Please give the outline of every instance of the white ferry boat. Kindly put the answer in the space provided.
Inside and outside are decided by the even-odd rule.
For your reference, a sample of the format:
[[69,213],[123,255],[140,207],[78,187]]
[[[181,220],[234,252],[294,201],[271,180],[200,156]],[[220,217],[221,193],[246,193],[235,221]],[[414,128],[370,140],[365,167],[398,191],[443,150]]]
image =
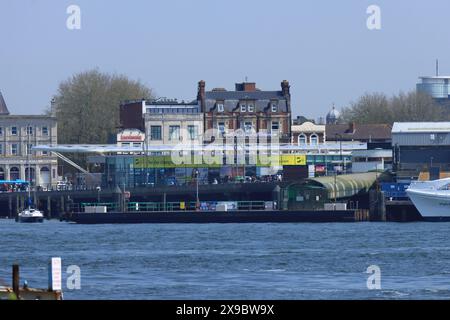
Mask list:
[[421,181],[413,182],[406,191],[411,200],[424,219],[427,221],[450,221],[450,178],[431,181]]

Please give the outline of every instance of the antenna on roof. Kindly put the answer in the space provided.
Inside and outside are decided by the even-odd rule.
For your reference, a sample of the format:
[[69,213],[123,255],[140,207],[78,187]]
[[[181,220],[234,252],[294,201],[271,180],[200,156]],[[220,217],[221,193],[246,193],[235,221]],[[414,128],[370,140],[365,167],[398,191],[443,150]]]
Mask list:
[[248,77],[246,75],[245,77],[245,81],[247,84],[248,80]]
[[440,76],[439,75],[439,61],[440,60],[436,59],[436,77]]

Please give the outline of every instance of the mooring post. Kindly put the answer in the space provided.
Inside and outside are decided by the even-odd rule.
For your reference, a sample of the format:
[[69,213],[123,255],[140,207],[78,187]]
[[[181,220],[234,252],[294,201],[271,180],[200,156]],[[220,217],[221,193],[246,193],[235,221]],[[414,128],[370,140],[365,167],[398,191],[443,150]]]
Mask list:
[[51,219],[52,216],[51,211],[51,198],[49,195],[47,198],[47,205],[48,219]]
[[12,283],[13,291],[15,294],[17,299],[19,299],[19,287],[20,281],[19,270],[19,266],[18,264],[14,264],[12,267]]
[[19,195],[17,195],[16,198],[16,217],[20,211]]
[[10,196],[8,197],[9,213],[9,217],[12,218],[13,218],[13,211],[12,200],[12,196]]
[[64,196],[61,196],[60,199],[60,209],[61,213],[65,213],[64,202]]

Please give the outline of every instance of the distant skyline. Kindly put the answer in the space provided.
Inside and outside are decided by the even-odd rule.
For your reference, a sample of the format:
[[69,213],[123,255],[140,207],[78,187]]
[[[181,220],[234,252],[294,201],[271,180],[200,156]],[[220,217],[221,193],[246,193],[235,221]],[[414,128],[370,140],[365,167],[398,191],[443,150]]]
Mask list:
[[[48,106],[60,83],[76,73],[96,68],[103,72],[124,74],[152,88],[157,96],[187,100],[195,99],[198,80],[206,80],[207,91],[219,86],[233,91],[235,83],[248,79],[263,90],[279,90],[281,81],[288,80],[291,85],[293,116],[301,115],[314,119],[324,117],[334,103],[339,110],[366,92],[381,92],[389,95],[415,89],[419,76],[435,75],[435,59],[440,60],[440,75],[450,75],[450,31],[446,26],[450,4],[449,0],[432,0],[428,2],[373,0],[324,1],[210,0],[121,1],[91,0],[52,1],[48,0],[2,0],[0,10],[0,90],[12,114],[40,114]],[[381,8],[381,30],[369,30],[366,25],[367,7],[375,4]],[[66,27],[67,9],[71,5],[78,5],[81,10],[81,30],[70,30]]]

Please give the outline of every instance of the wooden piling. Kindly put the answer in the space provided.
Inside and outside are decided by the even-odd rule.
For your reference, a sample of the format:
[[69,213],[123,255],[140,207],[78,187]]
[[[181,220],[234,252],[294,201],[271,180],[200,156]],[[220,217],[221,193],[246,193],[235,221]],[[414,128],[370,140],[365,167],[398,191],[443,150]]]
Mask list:
[[61,196],[60,199],[60,210],[61,214],[65,213],[64,202],[64,196]]
[[13,216],[13,211],[12,196],[9,196],[8,198],[9,214],[9,218],[11,218],[12,220]]
[[47,198],[47,205],[48,219],[51,219],[52,215],[51,210],[51,198],[49,195]]
[[13,291],[17,298],[18,300],[20,292],[19,289],[20,284],[19,265],[15,264],[12,267],[12,283]]
[[16,209],[15,207],[16,211],[15,209],[16,213],[16,216],[18,216],[18,214],[20,211],[20,205],[19,200],[20,202],[19,195],[17,195],[16,198]]

